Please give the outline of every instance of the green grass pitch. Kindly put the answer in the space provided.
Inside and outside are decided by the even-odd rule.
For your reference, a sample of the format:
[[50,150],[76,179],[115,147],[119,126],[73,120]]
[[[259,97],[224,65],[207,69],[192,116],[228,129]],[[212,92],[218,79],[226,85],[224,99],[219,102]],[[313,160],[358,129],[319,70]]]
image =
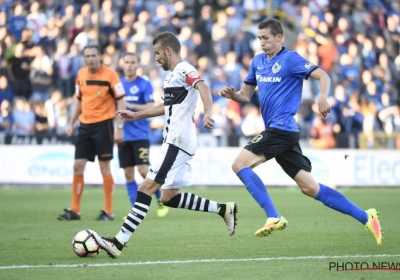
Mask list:
[[214,187],[204,188],[191,188],[186,190],[217,201],[235,201],[239,204],[238,227],[234,236],[228,236],[224,222],[218,215],[171,208],[169,215],[161,219],[156,216],[156,205],[152,204],[148,215],[118,259],[111,259],[103,252],[92,258],[78,258],[72,251],[71,241],[75,233],[83,229],[92,229],[105,236],[114,236],[122,224],[122,217],[126,215],[130,208],[125,189],[121,187],[116,187],[114,199],[115,220],[108,222],[94,221],[103,205],[102,187],[87,187],[82,198],[82,221],[56,221],[56,215],[69,205],[71,194],[69,188],[3,187],[0,191],[0,233],[1,239],[0,262],[0,279],[58,279],[174,279],[190,280],[195,279],[349,279],[400,279],[400,271],[358,271],[338,272],[329,270],[330,262],[381,262],[400,263],[400,240],[399,205],[400,189],[368,188],[339,189],[364,210],[373,206],[381,213],[381,224],[385,233],[384,244],[378,248],[372,235],[358,222],[350,217],[338,213],[303,195],[296,188],[273,188],[269,190],[277,208],[289,221],[289,228],[265,238],[256,238],[253,233],[264,224],[265,218],[261,209],[253,200],[244,188],[237,187],[231,188]]

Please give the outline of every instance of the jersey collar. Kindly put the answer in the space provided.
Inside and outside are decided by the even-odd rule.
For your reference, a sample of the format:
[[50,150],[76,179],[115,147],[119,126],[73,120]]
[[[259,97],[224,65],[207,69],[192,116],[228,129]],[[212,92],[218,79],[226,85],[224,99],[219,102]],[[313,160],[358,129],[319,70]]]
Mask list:
[[283,47],[282,48],[272,59],[268,59],[267,55],[265,53],[265,58],[268,60],[273,60],[285,51],[287,50],[285,49],[287,48]]
[[278,52],[276,56],[277,56],[284,52],[285,51],[285,47],[281,47],[283,48]]

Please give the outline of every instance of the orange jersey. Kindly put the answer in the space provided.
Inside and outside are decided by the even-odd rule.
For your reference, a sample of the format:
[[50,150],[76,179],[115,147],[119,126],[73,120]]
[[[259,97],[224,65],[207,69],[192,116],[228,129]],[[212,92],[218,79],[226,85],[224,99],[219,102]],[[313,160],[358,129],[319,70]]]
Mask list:
[[75,96],[81,101],[82,111],[79,118],[80,122],[86,124],[97,123],[105,120],[115,118],[116,109],[115,100],[119,99],[125,96],[125,91],[117,73],[109,67],[102,65],[98,71],[94,73],[90,73],[88,67],[82,68],[78,73],[75,88]]

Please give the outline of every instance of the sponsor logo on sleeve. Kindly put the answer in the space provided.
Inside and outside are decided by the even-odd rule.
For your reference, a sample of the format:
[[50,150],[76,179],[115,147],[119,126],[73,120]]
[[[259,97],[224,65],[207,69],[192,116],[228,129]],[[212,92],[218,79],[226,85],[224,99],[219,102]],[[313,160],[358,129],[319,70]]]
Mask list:
[[311,62],[307,62],[304,67],[307,69],[310,69],[314,64]]
[[124,95],[125,93],[125,91],[123,85],[121,83],[117,83],[114,87],[115,91],[117,95]]

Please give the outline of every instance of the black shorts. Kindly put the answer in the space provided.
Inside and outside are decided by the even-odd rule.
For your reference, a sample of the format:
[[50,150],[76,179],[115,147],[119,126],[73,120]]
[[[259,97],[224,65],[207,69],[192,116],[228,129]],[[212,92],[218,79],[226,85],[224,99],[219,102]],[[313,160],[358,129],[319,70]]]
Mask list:
[[138,140],[136,141],[128,141],[118,144],[118,149],[119,163],[121,168],[131,167],[139,165],[149,165],[149,156],[150,140]]
[[96,154],[100,161],[107,161],[113,159],[114,133],[114,128],[112,119],[92,124],[83,124],[81,123],[78,129],[78,134],[77,139],[75,145],[75,159],[86,159],[89,161],[94,161]]
[[299,132],[290,132],[272,128],[270,128],[253,138],[244,148],[257,155],[264,155],[267,161],[274,158],[287,174],[292,178],[294,178],[300,170],[305,170],[311,172],[312,167],[309,159],[303,155],[299,143]]

